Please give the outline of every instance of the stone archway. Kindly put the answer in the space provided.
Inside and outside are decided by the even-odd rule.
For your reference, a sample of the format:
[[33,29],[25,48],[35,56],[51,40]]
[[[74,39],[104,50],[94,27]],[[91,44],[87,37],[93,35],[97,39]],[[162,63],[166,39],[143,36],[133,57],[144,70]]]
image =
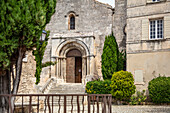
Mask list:
[[68,51],[68,53],[66,55],[66,82],[69,83],[82,83],[82,55],[80,51],[76,49],[75,49]]
[[[57,63],[55,69],[56,67],[56,77],[58,82],[73,83],[81,83],[85,84],[85,80],[87,75],[90,75],[90,63],[89,50],[85,44],[81,41],[75,40],[77,41],[71,40],[73,41],[67,40],[60,44],[57,49],[56,54],[59,57],[56,57],[56,59]],[[80,65],[83,67],[77,67],[74,65]],[[71,61],[73,61],[71,60],[75,61],[74,63],[68,62]],[[69,76],[67,76],[69,72],[70,73],[72,74]],[[66,69],[68,68],[71,68],[71,70]],[[70,57],[70,60],[66,60]],[[79,76],[78,78],[78,74],[82,74]],[[67,67],[70,66],[73,65],[72,67]],[[70,78],[73,80],[68,80]],[[70,65],[67,64],[71,63],[70,64]],[[81,73],[78,72],[81,71]],[[76,77],[76,75],[77,76],[77,80]],[[70,71],[73,70],[75,71]],[[74,53],[75,51],[75,55]],[[77,72],[77,75],[76,74]]]

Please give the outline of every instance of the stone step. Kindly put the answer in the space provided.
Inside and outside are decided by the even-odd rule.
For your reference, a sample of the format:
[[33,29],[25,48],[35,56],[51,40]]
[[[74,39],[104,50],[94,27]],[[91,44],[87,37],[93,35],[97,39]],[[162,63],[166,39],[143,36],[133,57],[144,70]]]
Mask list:
[[[67,96],[66,98],[66,102],[67,106],[76,105],[77,105],[77,96],[73,96],[73,99],[72,96]],[[60,98],[60,102],[59,100],[59,96],[54,96],[53,99],[53,105],[55,106],[59,106],[60,104],[60,106],[64,105],[64,96],[61,96]],[[79,96],[79,105],[83,105],[81,104],[85,102],[86,99],[87,101],[87,97],[85,95],[83,100],[83,96]],[[49,101],[50,105],[52,105],[52,98],[50,98]],[[47,100],[46,101],[47,103]]]
[[66,83],[58,84],[54,83],[50,86],[52,87],[50,88],[48,93],[51,94],[84,94],[85,92],[85,86],[80,83]]

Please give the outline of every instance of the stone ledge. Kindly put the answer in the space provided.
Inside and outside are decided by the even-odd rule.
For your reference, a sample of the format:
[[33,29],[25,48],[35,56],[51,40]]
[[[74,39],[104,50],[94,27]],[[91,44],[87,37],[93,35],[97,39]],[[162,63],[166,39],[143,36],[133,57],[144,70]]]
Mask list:
[[94,33],[92,32],[88,33],[70,33],[62,34],[58,33],[54,34],[51,38],[53,39],[64,38],[89,38],[93,37],[94,39]]

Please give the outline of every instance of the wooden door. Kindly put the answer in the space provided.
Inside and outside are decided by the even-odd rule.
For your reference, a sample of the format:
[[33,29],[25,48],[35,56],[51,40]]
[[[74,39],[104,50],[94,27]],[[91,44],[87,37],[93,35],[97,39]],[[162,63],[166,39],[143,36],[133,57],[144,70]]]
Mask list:
[[75,57],[68,57],[66,61],[66,82],[69,83],[75,83]]
[[82,83],[82,58],[80,57],[75,57],[75,83]]

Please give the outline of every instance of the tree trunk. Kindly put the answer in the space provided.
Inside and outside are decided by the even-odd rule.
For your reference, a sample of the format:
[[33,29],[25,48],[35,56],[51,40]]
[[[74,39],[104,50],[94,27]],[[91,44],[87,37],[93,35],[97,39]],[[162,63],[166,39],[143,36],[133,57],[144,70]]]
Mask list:
[[[8,94],[9,92],[9,88],[8,90],[9,84],[9,79],[7,75],[9,73],[4,73],[2,74],[1,72],[0,77],[0,94]],[[6,97],[0,97],[0,113],[2,113],[7,112],[8,106],[8,98]]]
[[17,61],[17,65],[16,69],[17,67],[16,76],[14,83],[12,94],[17,94],[17,93],[19,86],[21,74],[22,68],[22,62],[23,56],[25,53],[25,52],[24,48],[20,47],[19,49],[19,53]]
[[[20,47],[18,52],[19,52],[18,58],[16,64],[17,65],[16,70],[16,76],[14,81],[12,82],[14,82],[13,87],[12,94],[17,94],[19,86],[21,76],[22,68],[22,60],[26,50],[22,47]],[[13,113],[14,111],[14,107],[15,97],[11,97],[11,108],[10,113]]]

